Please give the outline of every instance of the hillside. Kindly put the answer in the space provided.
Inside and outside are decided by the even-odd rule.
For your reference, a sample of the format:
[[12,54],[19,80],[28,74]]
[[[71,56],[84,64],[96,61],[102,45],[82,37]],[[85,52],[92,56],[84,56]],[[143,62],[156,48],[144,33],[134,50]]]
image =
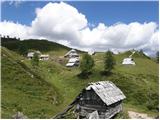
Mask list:
[[[62,55],[60,54],[64,55],[67,51],[71,49],[71,48],[68,47],[55,42],[47,41],[49,40],[39,39],[31,39],[21,40],[14,38],[3,38],[2,36],[1,41],[1,45],[4,47],[8,48],[8,49],[16,52],[20,54],[26,54],[28,51],[33,50],[38,50],[42,52],[43,53],[47,53],[45,52],[49,53],[48,52],[53,55]],[[83,51],[75,49],[79,52],[82,53],[83,53]]]
[[[29,118],[47,118],[51,117],[54,112],[57,112],[58,108],[58,106],[60,103],[58,92],[54,86],[52,86],[43,79],[39,74],[35,73],[33,69],[28,67],[19,60],[24,59],[17,54],[8,50],[5,48],[1,48],[2,55],[1,59],[2,64],[1,69],[2,74],[1,83],[2,92],[1,97],[2,98],[1,109],[2,118],[11,118],[17,111],[21,111]],[[52,109],[55,108],[57,109]]]
[[[143,56],[132,57],[134,58],[137,65],[135,66],[125,66],[121,65],[121,61],[122,61],[125,54],[120,54],[115,56],[117,63],[113,72],[114,73],[109,76],[105,76],[101,75],[101,71],[103,70],[103,59],[104,53],[100,53],[102,54],[97,54],[94,56],[95,64],[94,70],[92,74],[88,79],[84,79],[80,78],[77,76],[80,72],[79,68],[66,68],[62,66],[59,63],[59,70],[52,70],[57,72],[47,72],[48,68],[53,68],[55,63],[45,62],[41,63],[40,70],[41,70],[41,74],[46,77],[46,80],[53,85],[56,85],[60,93],[63,97],[64,100],[63,103],[64,108],[73,101],[75,97],[88,83],[93,82],[107,80],[113,81],[124,93],[127,97],[127,98],[124,102],[124,112],[121,117],[126,117],[126,114],[128,110],[132,110],[142,112],[144,112],[150,115],[155,117],[158,113],[158,64],[157,64],[153,61]],[[27,64],[31,64],[29,63],[27,62]],[[126,56],[127,58],[127,53]]]
[[[19,44],[22,43],[21,46],[22,44],[26,47],[28,48],[26,49],[35,49],[43,51],[57,50],[64,49],[68,50],[69,48],[63,45],[57,44],[59,43],[52,42],[42,39],[41,40],[33,39],[21,40],[14,38],[3,38],[3,36],[1,40],[2,42],[2,46],[4,46],[8,48],[9,49],[14,50],[18,50]],[[44,45],[42,49],[42,44]]]
[[16,52],[20,53],[24,51],[28,52],[26,51],[31,50],[38,50],[42,52],[43,53],[47,52],[52,51],[52,53],[56,54],[61,52],[62,53],[66,53],[70,48],[67,47],[63,45],[61,45],[57,43],[52,42],[45,40],[39,40],[33,39],[25,40],[21,41],[23,40],[19,40],[15,38],[2,38],[1,41],[1,45],[9,49],[10,50],[12,50]]
[[[107,76],[100,74],[103,70],[103,63],[104,53],[98,53],[93,56],[95,62],[95,66],[91,75],[87,79],[83,79],[77,76],[80,72],[79,68],[66,68],[64,65],[52,60],[46,61],[40,61],[40,65],[37,69],[33,69],[31,65],[30,61],[25,58],[21,58],[18,54],[2,48],[2,107],[2,118],[8,118],[14,112],[10,112],[14,109],[13,105],[17,102],[19,103],[19,99],[16,97],[18,96],[22,97],[26,91],[23,91],[20,95],[15,94],[16,92],[13,94],[12,92],[19,87],[24,86],[26,81],[30,83],[31,82],[42,91],[37,93],[38,90],[34,91],[32,87],[27,90],[34,93],[32,94],[37,94],[44,97],[44,99],[48,97],[45,93],[48,91],[44,88],[49,88],[55,90],[54,94],[57,98],[59,103],[58,105],[52,105],[45,101],[39,101],[39,99],[34,103],[29,101],[32,98],[26,98],[25,101],[29,103],[30,107],[35,105],[36,110],[33,113],[31,108],[25,111],[24,109],[24,114],[31,118],[39,118],[41,113],[45,112],[45,117],[49,118],[64,110],[74,99],[79,93],[88,83],[97,81],[108,80],[112,81],[114,83],[123,91],[127,98],[123,104],[124,108],[123,112],[118,115],[117,118],[128,118],[127,113],[128,110],[147,113],[150,116],[154,117],[158,115],[158,100],[159,96],[158,89],[158,64],[150,59],[144,55],[137,53],[133,57],[137,65],[133,66],[128,65],[126,66],[121,64],[122,60],[130,54],[130,51],[116,55],[114,55],[116,61],[116,65],[114,69],[112,74]],[[35,78],[34,83],[29,76],[24,72],[24,68],[21,64],[27,67],[27,71],[29,68],[34,74],[39,76],[39,78]],[[54,50],[51,49],[46,52],[51,56],[58,57],[64,55],[64,51],[67,51],[67,49],[62,52],[56,49],[56,54],[53,54]],[[41,78],[42,82],[50,86],[41,88],[44,86],[35,82]],[[11,83],[6,81],[16,82],[10,80],[17,80],[16,89],[14,84],[8,84]],[[36,104],[40,102],[45,104],[43,109]],[[18,63],[14,61],[24,59],[25,61]],[[8,90],[12,91],[6,95],[3,92]],[[74,118],[72,115],[68,115],[64,118]],[[22,103],[22,108],[25,109],[26,105]],[[59,49],[63,49],[59,45]],[[25,90],[27,89],[23,88],[20,90]],[[13,73],[10,75],[7,73]],[[22,74],[16,74],[18,73],[24,73]],[[23,77],[27,75],[29,77]],[[42,43],[40,46],[43,47]],[[3,54],[8,54],[4,56]],[[42,92],[43,90],[43,96]]]

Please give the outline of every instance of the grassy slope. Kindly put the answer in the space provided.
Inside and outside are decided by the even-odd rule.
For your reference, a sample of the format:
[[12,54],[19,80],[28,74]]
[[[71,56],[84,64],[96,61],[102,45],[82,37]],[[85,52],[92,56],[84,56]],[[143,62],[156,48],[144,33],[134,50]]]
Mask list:
[[[133,110],[141,112],[145,112],[152,115],[158,114],[158,111],[154,109],[159,106],[158,105],[158,64],[144,56],[138,53],[136,53],[133,57],[136,63],[136,65],[135,66],[127,65],[121,65],[123,58],[128,57],[130,53],[126,52],[126,53],[115,55],[116,63],[115,69],[113,70],[113,74],[107,77],[100,77],[104,80],[110,80],[114,82],[118,87],[120,87],[127,97],[127,98],[124,102],[125,109],[128,110]],[[94,57],[96,61],[96,68],[95,66],[96,71],[100,71],[103,67],[103,58],[104,54],[102,53],[100,54],[98,54]],[[151,110],[149,110],[148,107],[151,107],[149,106],[155,107]]]
[[[94,67],[93,74],[87,79],[82,79],[77,77],[77,76],[80,72],[78,68],[67,68],[60,64],[53,61],[41,61],[38,69],[33,71],[38,74],[45,80],[52,85],[55,86],[57,91],[59,92],[61,105],[59,105],[57,111],[54,106],[53,108],[55,111],[53,111],[53,115],[57,113],[61,110],[62,111],[68,104],[72,102],[72,101],[81,90],[83,88],[90,82],[98,81],[103,80],[110,80],[114,82],[117,86],[121,88],[124,93],[127,97],[127,98],[124,102],[124,113],[128,110],[134,110],[136,111],[150,113],[148,114],[155,115],[159,112],[155,110],[158,105],[158,64],[147,58],[145,56],[136,54],[134,57],[135,63],[136,61],[136,66],[125,66],[121,65],[121,61],[122,61],[124,57],[128,57],[129,53],[120,54],[115,56],[117,64],[116,65],[112,75],[108,76],[103,76],[99,73],[103,70],[103,58],[104,54],[103,53],[99,53],[94,56],[94,58],[96,66]],[[49,54],[55,57],[58,55],[59,56],[63,56],[66,51],[61,52],[61,50],[56,50],[58,51],[48,51]],[[30,61],[26,60],[25,59],[25,64],[30,68],[31,68]],[[148,110],[148,104],[151,105],[152,109]],[[126,115],[122,117],[126,118]]]
[[[61,105],[63,109],[70,103],[72,102],[72,101],[81,90],[83,88],[90,82],[105,80],[110,80],[114,82],[118,87],[120,87],[127,97],[127,98],[124,102],[124,108],[125,112],[128,110],[133,110],[141,112],[145,112],[149,114],[154,116],[158,114],[158,111],[156,111],[156,107],[158,107],[158,64],[149,59],[144,56],[138,56],[134,57],[136,64],[136,66],[123,66],[120,64],[123,59],[123,58],[128,56],[128,54],[124,54],[116,55],[115,57],[117,61],[117,63],[114,70],[113,69],[113,74],[109,76],[103,76],[99,73],[103,70],[103,58],[104,54],[103,53],[99,53],[94,56],[96,66],[94,67],[93,74],[87,79],[82,79],[77,77],[77,76],[80,72],[78,68],[66,68],[63,66],[57,63],[51,62],[53,61],[45,62],[41,62],[39,69],[40,72],[41,70],[41,75],[45,77],[48,82],[56,86],[62,96],[62,101],[63,101]],[[148,107],[150,104],[153,108],[149,110]],[[30,65],[30,61],[26,61],[26,64]],[[53,68],[56,64],[58,69]]]
[[[18,60],[23,59],[18,55],[4,48],[2,48],[2,76],[1,81],[2,79],[2,87],[1,85],[2,91],[2,104],[1,102],[2,109],[1,114],[2,112],[2,118],[11,118],[12,115],[18,110],[22,110],[24,114],[28,116],[30,118],[50,118],[53,114],[54,113],[61,110],[60,108],[59,110],[58,104],[60,104],[59,96],[57,91],[55,87],[52,86],[44,80],[42,79],[40,75],[35,73],[33,69],[29,68]],[[31,77],[31,74],[33,74],[34,78]]]

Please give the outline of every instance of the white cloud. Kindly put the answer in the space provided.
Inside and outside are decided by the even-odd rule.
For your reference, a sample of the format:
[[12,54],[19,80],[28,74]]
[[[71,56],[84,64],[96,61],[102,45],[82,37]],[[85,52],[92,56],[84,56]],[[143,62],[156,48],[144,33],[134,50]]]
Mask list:
[[154,22],[144,23],[142,24],[137,22],[133,22],[129,24],[120,23],[120,22],[110,26],[106,26],[104,23],[100,23],[96,26],[88,22],[86,17],[75,8],[72,6],[62,2],[60,3],[49,3],[42,8],[38,8],[35,10],[36,18],[32,21],[31,26],[27,26],[16,23],[10,22],[0,22],[0,33],[3,35],[17,36],[23,39],[30,38],[45,38],[50,40],[56,42],[60,43],[64,45],[75,47],[85,50],[92,50],[105,51],[109,49],[114,51],[114,52],[127,50],[132,49],[143,49],[146,53],[151,54],[155,53],[159,49],[158,34],[159,33],[157,24]]
[[70,40],[73,42],[77,42],[73,40],[77,40],[79,37],[79,30],[82,29],[87,26],[87,20],[84,15],[78,12],[77,9],[65,3],[61,2],[62,3],[49,3],[41,9],[40,8],[36,9],[36,17],[32,22],[32,29],[31,33],[40,36],[45,36],[49,38],[53,39],[57,41],[63,39]]
[[[150,23],[146,23],[142,24],[135,22],[136,23],[131,23],[127,25],[125,24],[119,24],[112,26],[110,26],[108,27],[101,23],[97,27],[92,30],[91,30],[88,28],[82,31],[83,40],[83,44],[86,45],[97,45],[95,44],[101,45],[105,45],[115,47],[115,48],[120,47],[125,48],[132,47],[146,43],[146,41],[148,41],[156,29],[156,24],[151,22]],[[87,39],[89,42],[86,43]]]
[[58,40],[58,43],[66,46],[71,46],[70,42],[66,40]]
[[87,28],[82,31],[81,30],[82,35],[81,42],[81,46],[91,47],[95,48],[100,51],[105,51],[109,49],[115,51],[122,51],[130,49],[145,49],[143,50],[150,48],[150,49],[152,52],[154,47],[154,51],[157,51],[159,47],[158,38],[158,30],[156,33],[157,28],[157,24],[153,22],[141,24],[137,22],[135,22],[128,24],[120,23],[110,26],[106,26],[102,23],[101,22],[98,26],[91,30],[88,28]]
[[28,38],[28,32],[30,28],[30,27],[24,25],[18,24],[20,23],[15,23],[11,21],[2,21],[4,22],[0,22],[0,34],[2,35],[6,35],[4,36],[8,35],[12,37],[19,37],[23,39]]

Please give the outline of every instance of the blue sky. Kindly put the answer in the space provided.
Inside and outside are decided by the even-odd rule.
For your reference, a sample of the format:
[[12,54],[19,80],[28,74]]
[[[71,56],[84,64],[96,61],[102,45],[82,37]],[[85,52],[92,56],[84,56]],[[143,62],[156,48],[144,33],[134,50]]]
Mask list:
[[[127,24],[131,22],[135,22],[136,21],[141,23],[153,21],[157,23],[158,23],[158,1],[150,2],[152,1],[130,2],[110,2],[112,1],[98,2],[94,1],[90,2],[73,2],[69,1],[71,2],[65,2],[73,6],[78,9],[78,11],[85,15],[89,22],[96,25],[101,22],[107,24],[105,25],[110,25],[114,24],[118,22],[122,22]],[[14,4],[16,3],[7,2],[3,2],[2,5],[2,21],[4,20],[16,22],[23,24],[30,25],[32,20],[36,17],[35,10],[37,8],[41,8],[47,4],[49,2],[43,2],[38,1],[40,2],[21,2],[17,5]]]
[[86,2],[82,1],[76,2],[77,1],[57,2],[44,2],[40,1],[32,2],[18,2],[20,1],[12,2],[2,2],[2,20],[0,23],[0,34],[4,35],[8,35],[12,37],[18,37],[22,39],[45,39],[65,45],[71,47],[83,50],[88,50],[105,51],[109,49],[116,52],[119,51],[124,51],[132,49],[136,49],[138,50],[143,49],[148,55],[152,55],[156,53],[159,49],[159,41],[158,37],[159,33],[159,24],[158,11],[159,7],[158,5],[158,1],[133,1],[131,2],[127,1],[123,2],[113,1],[103,1],[99,2],[94,1]]

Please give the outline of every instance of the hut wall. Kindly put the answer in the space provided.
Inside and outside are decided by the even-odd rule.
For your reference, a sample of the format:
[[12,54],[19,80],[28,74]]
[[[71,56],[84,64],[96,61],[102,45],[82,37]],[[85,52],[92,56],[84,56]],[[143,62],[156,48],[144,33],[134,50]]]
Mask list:
[[97,110],[97,109],[92,107],[92,108],[81,106],[79,107],[81,108],[79,112],[79,116],[82,118],[87,118],[87,116],[95,111],[97,111],[100,119],[107,119],[111,118],[121,111],[122,110],[122,106],[123,105],[119,104],[113,107],[111,107],[107,109],[102,109],[104,110],[101,109]]
[[114,107],[111,107],[111,108],[107,110],[104,117],[107,118],[111,118],[115,115],[121,111],[122,111],[122,105],[120,104]]
[[96,106],[99,107],[97,106],[102,107],[106,107],[106,106],[97,94],[92,90],[86,90],[88,91],[84,91],[82,94],[82,97],[80,99],[80,105],[83,106]]

